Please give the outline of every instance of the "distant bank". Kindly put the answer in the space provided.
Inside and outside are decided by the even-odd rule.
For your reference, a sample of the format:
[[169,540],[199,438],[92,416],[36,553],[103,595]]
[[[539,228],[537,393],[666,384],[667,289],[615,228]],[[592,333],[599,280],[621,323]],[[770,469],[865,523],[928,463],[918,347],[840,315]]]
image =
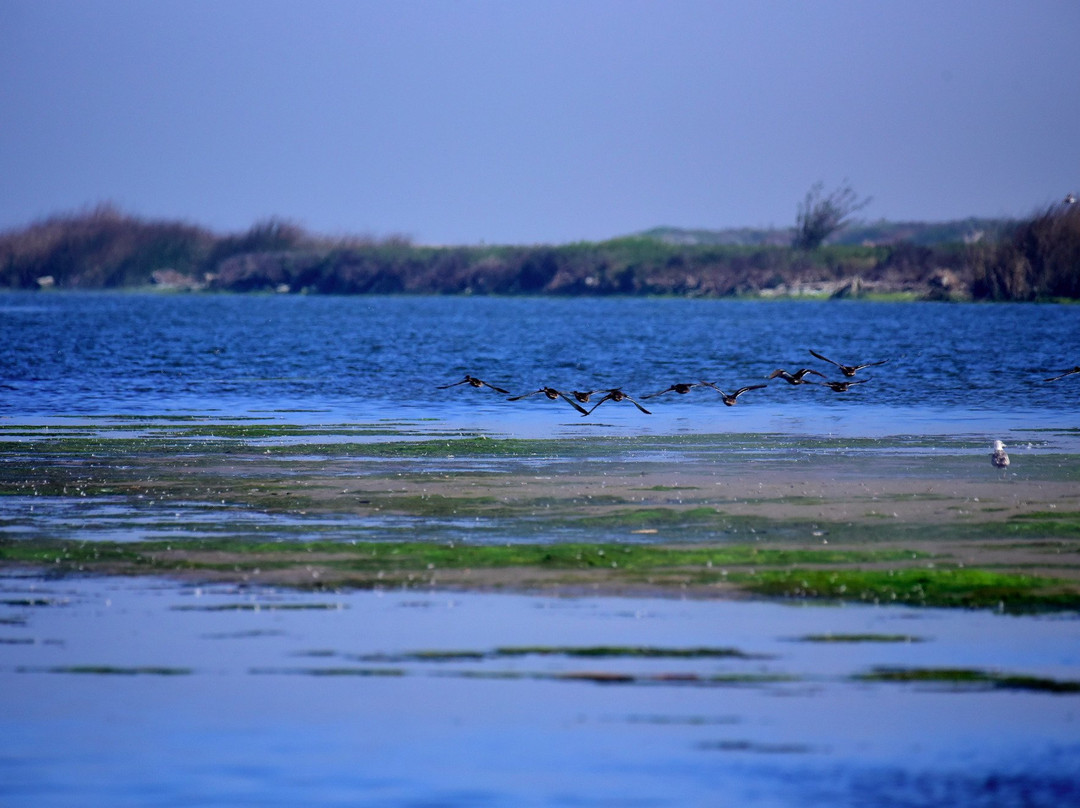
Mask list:
[[781,297],[785,296],[874,297],[939,300],[1039,300],[1080,298],[1080,205],[1061,203],[1023,222],[972,219],[945,223],[879,223],[851,225],[817,250],[797,250],[790,246],[791,231],[746,229],[710,231],[663,228],[606,241],[553,245],[423,246],[402,238],[324,238],[285,221],[273,219],[258,223],[244,233],[221,235],[188,223],[139,219],[105,205],[85,213],[53,217],[0,235],[0,289],[111,289],[155,287],[165,290],[345,294],[462,294],[639,295]]

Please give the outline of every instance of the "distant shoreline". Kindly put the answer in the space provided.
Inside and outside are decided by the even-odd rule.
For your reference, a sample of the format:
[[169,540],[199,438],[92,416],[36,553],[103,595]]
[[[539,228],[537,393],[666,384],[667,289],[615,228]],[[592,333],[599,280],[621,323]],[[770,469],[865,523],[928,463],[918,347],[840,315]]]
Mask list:
[[605,241],[552,245],[421,246],[403,238],[324,238],[281,220],[266,220],[242,234],[222,236],[188,223],[140,220],[105,206],[80,215],[47,219],[22,229],[0,233],[0,289],[67,290],[153,288],[164,290],[336,294],[534,295],[587,297],[652,296],[723,298],[820,298],[954,301],[1080,299],[1080,205],[1060,205],[1022,225],[968,229],[877,223],[860,243],[835,243],[808,250],[776,243],[776,236],[739,234],[736,242],[717,231],[711,241],[701,232],[667,228]]
[[[946,301],[922,296],[910,290],[893,290],[865,291],[855,296],[833,294],[826,290],[744,293],[721,296],[664,294],[606,294],[602,299],[685,299],[773,303],[788,302],[834,302],[855,301],[867,303],[926,303],[943,302],[985,305],[999,303],[1024,303],[1070,305],[1080,301],[1072,298],[1057,298],[1034,301],[1011,301],[975,300],[968,297],[955,297]],[[194,288],[164,284],[150,284],[104,288],[77,288],[14,289],[0,287],[0,293],[37,295],[74,294],[82,295],[91,294],[139,294],[161,296],[179,295],[212,296],[218,295],[261,296],[275,296],[319,294],[301,290],[261,290],[241,292],[230,290]],[[560,298],[599,299],[598,295],[559,295],[540,293],[525,294],[481,293],[462,292],[449,294],[437,292],[377,292],[362,295],[371,297],[470,297],[556,299]],[[339,292],[337,296],[360,296]]]

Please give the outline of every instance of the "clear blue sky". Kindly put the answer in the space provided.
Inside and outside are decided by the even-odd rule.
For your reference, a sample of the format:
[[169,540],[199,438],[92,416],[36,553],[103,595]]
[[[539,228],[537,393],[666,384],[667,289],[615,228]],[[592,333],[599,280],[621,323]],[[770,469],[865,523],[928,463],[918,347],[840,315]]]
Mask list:
[[834,188],[845,180],[873,201],[862,217],[933,221],[972,216],[1023,216],[1080,188],[1080,3],[1075,0],[946,0],[771,2],[672,0],[385,0],[0,0],[0,230],[111,200],[125,212],[153,218],[178,218],[225,233],[275,215],[324,234],[408,235],[423,243],[555,243],[617,236],[660,225],[710,228],[793,224],[798,203],[815,180]]

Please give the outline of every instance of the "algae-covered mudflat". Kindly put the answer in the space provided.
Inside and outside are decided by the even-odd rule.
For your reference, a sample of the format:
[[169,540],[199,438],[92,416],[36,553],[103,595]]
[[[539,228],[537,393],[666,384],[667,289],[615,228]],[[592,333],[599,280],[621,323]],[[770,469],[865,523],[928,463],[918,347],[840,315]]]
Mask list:
[[624,593],[735,597],[753,595],[1006,609],[1076,609],[1080,604],[1080,464],[1071,430],[1033,432],[1005,476],[990,467],[985,445],[968,438],[904,436],[849,438],[771,434],[596,435],[528,439],[448,431],[426,423],[361,423],[314,426],[251,420],[100,418],[69,425],[0,427],[3,463],[0,467],[0,557],[3,563],[45,567],[52,573],[165,574],[190,580],[245,582],[323,588],[426,588],[578,593]]

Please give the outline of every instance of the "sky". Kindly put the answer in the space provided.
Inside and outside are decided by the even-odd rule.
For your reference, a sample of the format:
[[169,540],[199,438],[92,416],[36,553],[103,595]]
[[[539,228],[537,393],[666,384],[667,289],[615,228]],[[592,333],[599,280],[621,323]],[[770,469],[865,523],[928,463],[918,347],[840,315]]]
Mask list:
[[107,203],[140,217],[183,221],[233,233],[275,216],[323,235],[406,236],[424,244],[554,244],[611,238],[659,226],[708,228],[793,226],[799,204],[816,181],[829,190],[846,183],[872,202],[858,215],[867,220],[941,221],[972,216],[1020,217],[1080,190],[1080,4],[1074,0],[806,0],[190,0],[0,0],[0,231]]

